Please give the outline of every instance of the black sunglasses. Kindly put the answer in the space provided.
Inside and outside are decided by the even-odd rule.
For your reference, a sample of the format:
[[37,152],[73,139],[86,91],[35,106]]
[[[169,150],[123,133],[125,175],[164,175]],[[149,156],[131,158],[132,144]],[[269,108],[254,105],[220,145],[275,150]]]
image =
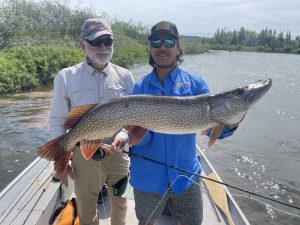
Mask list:
[[112,45],[113,41],[113,39],[111,38],[105,38],[103,39],[97,38],[91,41],[87,39],[83,39],[91,45],[95,47],[100,47],[103,42],[104,46],[108,47]]
[[163,40],[151,40],[150,43],[151,47],[156,48],[160,48],[162,43],[163,43],[166,48],[170,48],[174,47],[175,43],[176,43],[175,39],[167,39]]

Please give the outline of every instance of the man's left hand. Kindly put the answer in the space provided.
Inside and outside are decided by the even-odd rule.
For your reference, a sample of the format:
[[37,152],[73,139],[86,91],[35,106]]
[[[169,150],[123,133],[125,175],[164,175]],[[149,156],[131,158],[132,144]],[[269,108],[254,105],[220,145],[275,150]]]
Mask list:
[[123,148],[128,141],[129,137],[128,136],[128,132],[124,129],[122,129],[115,137],[113,141],[110,145],[108,144],[103,144],[102,149],[106,152],[112,154],[114,154],[118,152],[121,152]]
[[246,115],[246,112],[245,114],[239,122],[235,124],[226,124],[226,126],[228,129],[233,130],[237,128],[239,124],[243,121]]

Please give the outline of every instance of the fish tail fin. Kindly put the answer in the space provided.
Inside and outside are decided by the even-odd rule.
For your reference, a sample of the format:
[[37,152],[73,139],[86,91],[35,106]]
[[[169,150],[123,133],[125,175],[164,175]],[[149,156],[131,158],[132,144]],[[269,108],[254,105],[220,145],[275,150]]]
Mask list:
[[54,161],[61,156],[62,152],[66,150],[58,144],[62,138],[62,136],[61,136],[56,138],[52,140],[51,140],[39,148],[36,153],[39,157],[44,158],[50,161]]
[[44,158],[50,161],[55,161],[54,165],[54,169],[57,175],[59,175],[64,171],[68,164],[69,160],[71,156],[71,151],[68,151],[62,147],[59,143],[62,138],[62,136],[60,136],[48,142],[39,148],[36,153],[39,157]]
[[68,165],[69,163],[70,157],[71,159],[71,153],[73,152],[69,151],[64,151],[62,155],[61,155],[59,159],[55,160],[54,165],[54,170],[57,176],[61,175],[64,171]]
[[215,126],[214,126],[212,130],[211,131],[209,140],[208,144],[208,148],[210,148],[215,142],[219,137],[223,129],[224,125],[225,124],[219,124]]

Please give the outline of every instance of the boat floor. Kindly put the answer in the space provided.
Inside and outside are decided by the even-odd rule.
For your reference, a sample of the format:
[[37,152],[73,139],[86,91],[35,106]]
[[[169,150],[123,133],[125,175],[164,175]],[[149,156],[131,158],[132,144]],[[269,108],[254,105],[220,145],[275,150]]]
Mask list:
[[[217,210],[215,208],[216,206],[211,202],[209,197],[207,193],[203,193],[202,195],[203,199],[203,203],[204,207],[203,212],[203,220],[202,225],[219,225],[228,224],[227,221],[224,221],[224,216],[222,212],[221,213]],[[98,207],[98,212],[100,216],[100,219],[99,224],[110,224],[110,219],[109,214],[110,216],[110,210],[109,197],[105,197],[105,200],[103,204],[99,204]],[[135,207],[134,200],[130,199],[128,199],[128,208],[126,220],[126,224],[131,225],[137,225],[138,221],[135,214]],[[162,215],[157,219],[156,224],[157,225],[173,225],[177,223],[172,219],[170,215]]]
[[[53,171],[53,163],[42,159],[38,158],[29,166],[12,182],[3,190],[0,193],[0,225],[43,225],[48,224],[49,219],[54,210],[60,202],[71,198],[73,194],[73,186],[69,184],[69,188],[64,188],[58,183],[52,181]],[[226,216],[212,201],[206,188],[203,181],[202,187],[198,187],[202,189],[203,203],[203,225],[215,225],[229,224]],[[247,220],[226,188],[224,188],[228,194],[224,196],[227,200],[230,213],[236,224],[241,225],[249,225]],[[138,224],[134,209],[135,207],[133,197],[132,188],[127,188],[125,194],[128,200],[127,225],[133,225]],[[104,204],[99,205],[98,209],[100,217],[99,224],[110,224],[110,210],[109,201],[107,198]],[[200,158],[203,169],[202,175],[206,175],[215,172],[210,164],[203,154]],[[171,216],[161,216],[157,222],[157,225],[168,225],[175,224]],[[70,184],[74,183],[69,180]]]
[[[44,170],[45,174],[41,174],[42,179],[37,182],[33,182],[30,187],[26,187],[24,193],[9,207],[7,211],[2,213],[0,221],[0,225],[9,225],[11,224],[16,225],[20,224],[33,225],[33,224],[42,225],[48,224],[49,217],[58,203],[67,200],[74,194],[72,185],[68,188],[60,188],[60,184],[51,181],[52,176],[51,175],[53,170],[51,164],[49,164],[50,170]],[[203,205],[204,209],[203,216],[203,224],[229,224],[224,220],[225,216],[219,210],[215,210],[215,205],[210,200],[205,190],[202,196],[203,196]],[[128,206],[126,224],[131,225],[137,225],[138,221],[135,215],[135,207],[134,200],[132,200],[133,193],[130,193],[133,189],[129,188],[129,193],[127,192]],[[110,224],[110,210],[109,197],[105,197],[104,204],[99,204],[98,207],[100,218],[99,224]],[[170,216],[164,215],[158,218],[157,225],[170,225],[175,223]],[[48,207],[44,208],[46,204]]]

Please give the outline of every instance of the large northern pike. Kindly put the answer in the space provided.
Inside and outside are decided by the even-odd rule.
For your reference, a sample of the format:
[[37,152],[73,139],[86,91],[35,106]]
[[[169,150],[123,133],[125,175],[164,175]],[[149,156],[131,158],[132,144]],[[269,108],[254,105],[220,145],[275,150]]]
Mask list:
[[54,167],[57,174],[61,174],[64,170],[71,156],[71,152],[76,144],[80,141],[80,149],[85,159],[90,159],[98,148],[103,145],[102,139],[115,135],[122,127],[128,127],[131,133],[129,144],[137,144],[143,137],[144,132],[148,129],[156,132],[172,134],[184,134],[200,132],[209,128],[213,128],[210,135],[209,145],[212,145],[219,136],[224,126],[238,123],[243,119],[246,114],[248,109],[255,103],[268,91],[272,84],[272,79],[265,79],[243,87],[216,94],[210,94],[188,97],[161,96],[141,95],[134,95],[117,98],[103,104],[98,104],[91,110],[85,114],[89,106],[78,107],[74,109],[69,113],[66,124],[66,128],[72,128],[69,132],[57,138],[50,141],[41,147],[37,152],[38,156],[55,162]]

